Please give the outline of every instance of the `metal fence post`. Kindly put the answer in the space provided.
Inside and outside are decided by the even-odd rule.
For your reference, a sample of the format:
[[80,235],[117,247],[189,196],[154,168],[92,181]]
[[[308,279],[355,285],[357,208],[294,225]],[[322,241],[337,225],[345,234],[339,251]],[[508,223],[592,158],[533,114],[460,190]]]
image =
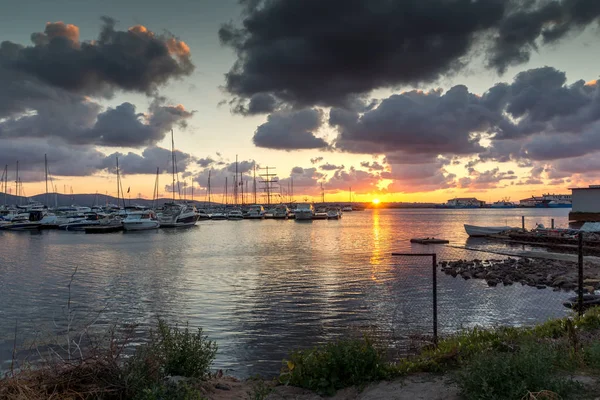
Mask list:
[[578,236],[578,312],[580,316],[583,315],[583,256],[583,232],[580,232]]
[[525,216],[522,216],[522,230],[525,230]]
[[433,267],[433,322],[433,338],[435,346],[439,345],[438,344],[438,322],[437,299],[437,254],[432,254],[433,263],[432,267]]
[[398,256],[421,257],[432,257],[432,270],[433,290],[432,294],[433,300],[433,341],[436,348],[438,344],[438,316],[437,305],[438,307],[437,298],[437,257],[436,253],[392,253],[392,256]]

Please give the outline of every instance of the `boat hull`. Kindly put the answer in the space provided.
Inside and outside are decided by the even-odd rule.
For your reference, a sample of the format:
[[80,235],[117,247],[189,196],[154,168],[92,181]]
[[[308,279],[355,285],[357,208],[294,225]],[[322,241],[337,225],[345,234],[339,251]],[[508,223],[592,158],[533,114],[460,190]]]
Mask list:
[[469,225],[465,224],[464,227],[467,234],[471,237],[483,237],[488,236],[493,234],[497,234],[509,230],[513,230],[517,228],[506,226],[481,226]]
[[313,213],[310,211],[296,211],[294,215],[295,215],[295,220],[300,221],[309,221],[313,220]]
[[123,222],[123,229],[126,231],[133,231],[152,230],[157,229],[160,227],[160,223],[157,221],[135,221],[131,222]]

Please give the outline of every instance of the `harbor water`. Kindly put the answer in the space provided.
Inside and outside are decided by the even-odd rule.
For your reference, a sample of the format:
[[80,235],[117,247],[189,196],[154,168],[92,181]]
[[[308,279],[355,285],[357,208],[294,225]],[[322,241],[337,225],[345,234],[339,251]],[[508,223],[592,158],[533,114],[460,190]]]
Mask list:
[[[70,318],[73,325],[87,321],[98,331],[114,325],[136,324],[136,340],[142,341],[147,330],[158,318],[202,328],[220,346],[215,366],[239,378],[261,373],[269,377],[278,373],[282,360],[291,350],[306,347],[354,332],[369,332],[402,341],[414,334],[430,333],[431,309],[431,261],[392,257],[391,252],[437,252],[439,260],[466,258],[500,258],[486,253],[477,253],[441,245],[426,246],[409,243],[411,237],[433,236],[450,240],[451,245],[489,250],[518,251],[524,248],[466,238],[462,224],[520,227],[523,214],[529,229],[537,223],[567,227],[568,209],[486,209],[472,210],[407,209],[397,210],[375,209],[344,214],[343,219],[306,222],[277,220],[201,221],[194,228],[99,235],[59,231],[21,232],[0,231],[0,358],[4,370],[10,363],[14,344],[21,348],[61,333],[63,319]],[[484,280],[466,280],[438,274],[440,333],[448,333],[464,327],[506,324],[526,325],[565,315],[567,311],[561,304],[570,294],[520,285],[488,287]]]

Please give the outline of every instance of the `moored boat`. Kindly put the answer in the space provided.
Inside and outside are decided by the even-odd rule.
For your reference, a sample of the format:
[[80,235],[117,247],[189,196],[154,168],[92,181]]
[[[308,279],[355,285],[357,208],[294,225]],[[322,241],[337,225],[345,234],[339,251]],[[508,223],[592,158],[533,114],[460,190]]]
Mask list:
[[230,220],[240,220],[244,219],[244,217],[242,211],[238,209],[234,209],[230,211],[229,211],[227,215],[227,219]]
[[465,230],[470,237],[482,237],[494,234],[498,234],[506,231],[519,229],[514,227],[506,226],[479,226],[464,224]]
[[164,203],[163,210],[158,216],[158,220],[161,228],[170,228],[194,226],[198,220],[198,216],[194,206],[189,204],[169,203]]
[[305,221],[312,220],[314,215],[314,208],[312,204],[308,203],[299,203],[296,207],[295,212],[294,210],[295,220],[300,221]]
[[327,211],[327,219],[341,219],[342,215],[342,211],[337,208],[329,208]]
[[130,212],[127,216],[122,222],[123,228],[126,231],[130,231],[151,230],[159,228],[160,224],[154,212],[150,210],[145,210],[143,211],[138,211]]
[[263,206],[261,205],[253,205],[249,207],[247,212],[244,216],[244,218],[249,219],[264,219],[265,217],[265,211]]

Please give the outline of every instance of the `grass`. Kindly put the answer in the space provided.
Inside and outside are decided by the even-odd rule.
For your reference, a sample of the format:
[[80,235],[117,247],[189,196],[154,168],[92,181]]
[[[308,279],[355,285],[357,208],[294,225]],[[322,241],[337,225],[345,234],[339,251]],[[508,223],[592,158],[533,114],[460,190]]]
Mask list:
[[283,383],[306,388],[321,394],[333,395],[339,389],[356,385],[362,385],[369,382],[382,379],[387,376],[386,364],[383,359],[380,352],[367,337],[360,340],[343,340],[310,349],[293,352],[289,359],[285,361],[284,368],[279,380]]
[[200,392],[193,388],[193,380],[176,383],[168,383],[167,377],[176,375],[199,380],[208,378],[210,374],[210,366],[215,357],[217,349],[216,344],[205,337],[199,328],[195,333],[187,328],[171,327],[159,319],[157,331],[151,333],[149,342],[139,346],[131,357],[125,357],[123,350],[127,343],[117,341],[114,336],[107,347],[91,347],[84,350],[87,356],[73,360],[55,359],[47,363],[41,368],[27,368],[0,379],[0,398],[15,399],[128,399],[151,400],[157,399],[197,400],[202,398]]
[[418,372],[451,372],[462,391],[463,396],[468,399],[501,399],[518,398],[538,392],[542,396],[553,393],[564,398],[578,388],[577,384],[562,376],[566,373],[581,370],[600,371],[600,308],[587,310],[584,316],[552,320],[538,326],[525,328],[503,327],[495,329],[470,329],[445,338],[434,348],[424,349],[418,356],[387,362],[369,340],[344,340],[306,350],[293,352],[285,362],[280,377],[280,382],[305,388],[324,394],[331,394],[342,388],[355,385],[360,386],[378,380],[399,377]]
[[[342,388],[353,386],[363,387],[371,382],[400,377],[417,372],[446,372],[453,377],[466,399],[480,399],[539,398],[551,396],[566,398],[579,390],[578,385],[566,377],[578,372],[600,375],[600,308],[587,310],[583,316],[552,320],[538,326],[527,328],[472,329],[444,338],[437,347],[424,348],[418,356],[392,361],[384,359],[383,354],[369,338],[340,340],[309,349],[292,352],[285,362],[278,382],[308,389],[321,394],[330,395]],[[196,400],[203,399],[202,382],[210,378],[210,369],[218,347],[204,335],[201,329],[192,330],[188,327],[170,326],[160,320],[146,344],[138,346],[133,355],[126,357],[124,352],[128,342],[111,335],[108,341],[82,348],[83,344],[93,344],[90,340],[77,340],[76,357],[56,357],[38,369],[24,368],[0,379],[0,398],[36,400],[41,399],[73,399]],[[273,389],[263,381],[258,379],[247,394],[249,398],[259,400],[266,398]],[[187,377],[174,382],[173,376]]]

